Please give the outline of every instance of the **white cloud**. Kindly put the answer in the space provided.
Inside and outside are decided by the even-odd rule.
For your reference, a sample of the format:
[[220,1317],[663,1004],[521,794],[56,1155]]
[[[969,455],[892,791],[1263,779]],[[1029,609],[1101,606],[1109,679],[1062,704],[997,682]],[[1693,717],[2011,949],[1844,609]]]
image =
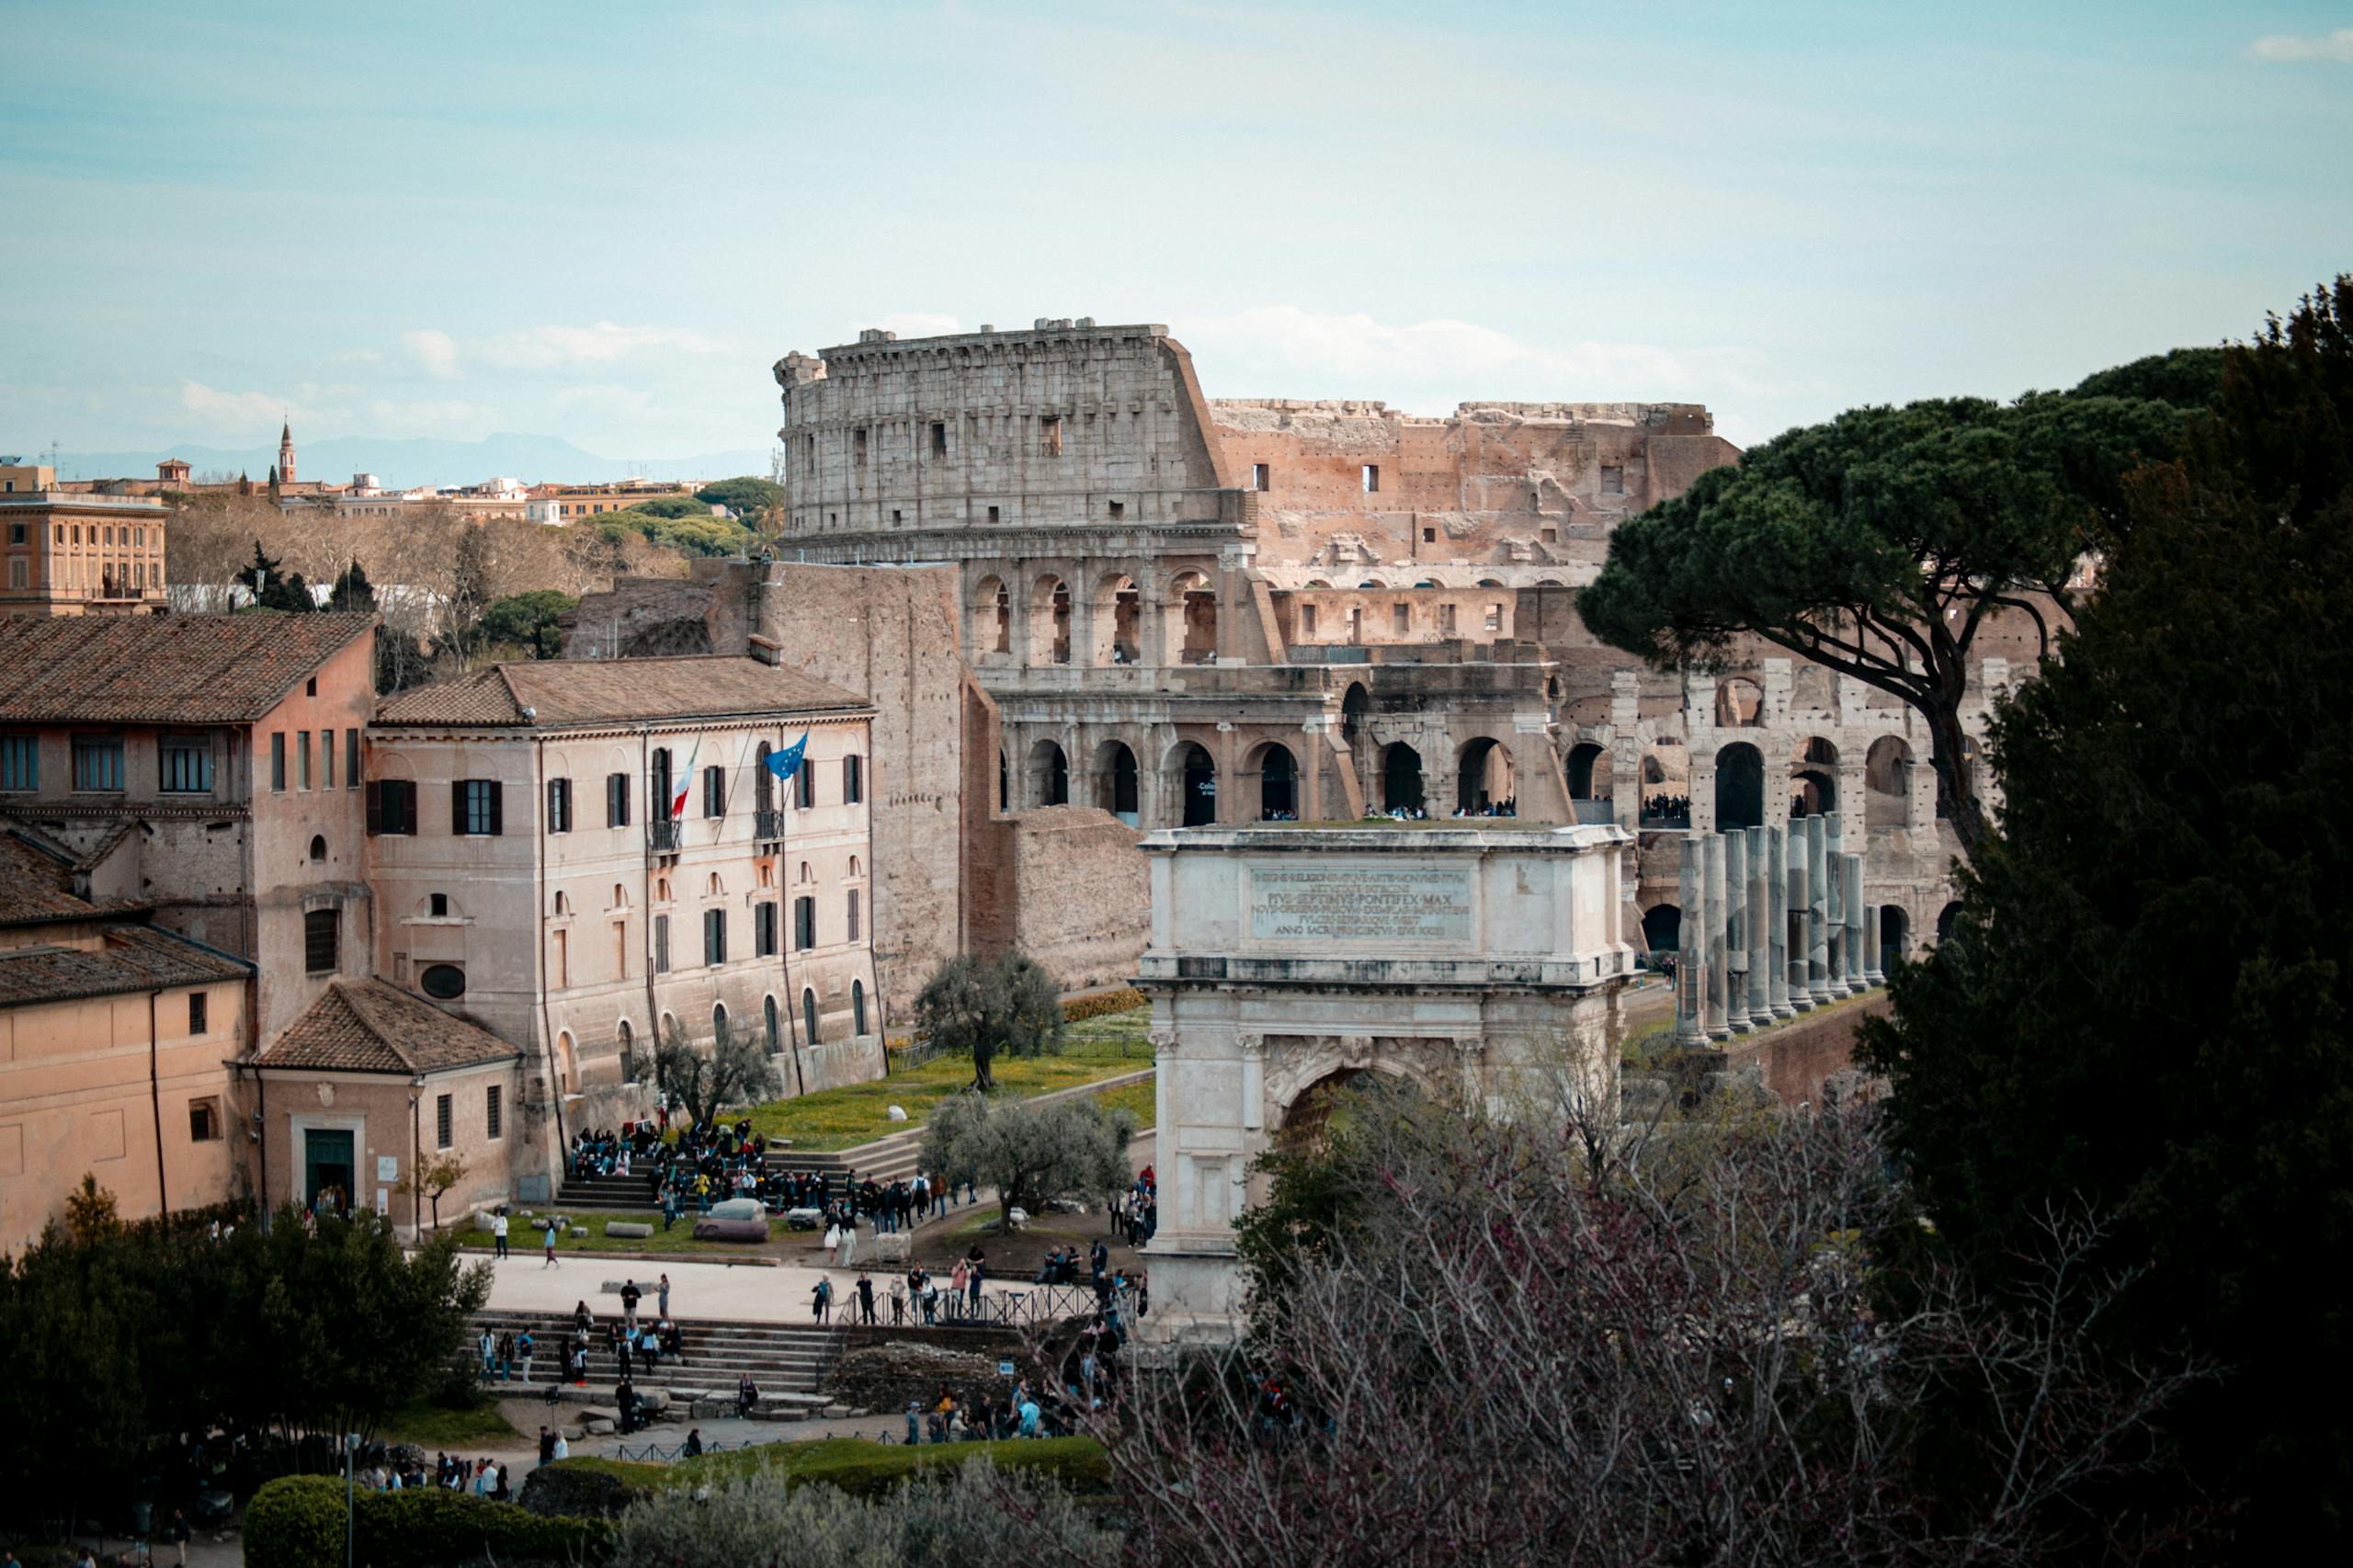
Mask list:
[[279,423],[308,413],[282,396],[260,392],[232,392],[219,390],[191,380],[182,380],[179,384],[181,406],[210,426],[244,429]]
[[735,352],[733,346],[722,339],[689,329],[620,325],[608,321],[586,326],[549,325],[494,335],[478,346],[477,354],[487,363],[506,369],[551,369],[580,365],[609,363],[643,353],[717,355]]
[[[1677,398],[1711,402],[1785,391],[1761,375],[1759,357],[1752,350],[1726,347],[1673,350],[1651,345],[1588,341],[1550,346],[1526,342],[1492,328],[1445,317],[1398,326],[1364,314],[1323,314],[1287,305],[1269,305],[1226,316],[1181,321],[1175,329],[1216,381],[1211,394],[1378,398],[1423,412],[1439,412],[1463,401],[1601,401]],[[1261,379],[1263,385],[1235,385],[1236,372]]]
[[2250,59],[2266,62],[2324,62],[2353,64],[2353,28],[2346,28],[2320,36],[2307,37],[2288,34],[2269,35],[2256,39],[2246,51]]
[[457,375],[457,345],[449,334],[438,329],[415,329],[403,334],[403,345],[407,353],[429,373],[437,378],[449,378]]

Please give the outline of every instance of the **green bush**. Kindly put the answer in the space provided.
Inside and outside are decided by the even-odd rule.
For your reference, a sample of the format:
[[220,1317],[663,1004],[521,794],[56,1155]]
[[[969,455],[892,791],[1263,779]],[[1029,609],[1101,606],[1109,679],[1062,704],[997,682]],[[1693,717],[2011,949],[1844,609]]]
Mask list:
[[345,1536],[345,1490],[341,1479],[320,1476],[288,1476],[270,1481],[256,1492],[245,1513],[243,1530],[244,1557],[250,1568],[335,1568],[343,1562]]
[[[610,1527],[597,1518],[548,1517],[465,1493],[428,1487],[385,1493],[362,1492],[355,1498],[356,1558],[371,1568],[425,1568],[487,1556],[501,1562],[530,1561],[570,1562],[600,1557],[609,1545]],[[246,1513],[244,1538],[246,1562],[254,1568],[335,1568],[345,1560],[345,1485],[338,1476],[290,1476],[272,1481],[258,1491]]]

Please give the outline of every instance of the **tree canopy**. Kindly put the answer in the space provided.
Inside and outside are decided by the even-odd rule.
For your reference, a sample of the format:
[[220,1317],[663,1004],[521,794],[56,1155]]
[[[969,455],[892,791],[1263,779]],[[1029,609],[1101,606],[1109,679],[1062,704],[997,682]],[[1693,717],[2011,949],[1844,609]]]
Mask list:
[[715,482],[696,492],[697,498],[705,503],[724,506],[740,520],[750,523],[767,510],[782,506],[785,497],[784,487],[767,479],[752,476],[742,476]]
[[731,1027],[718,1028],[709,1050],[696,1046],[675,1024],[665,1029],[651,1051],[636,1051],[625,1066],[633,1080],[651,1075],[657,1088],[684,1109],[693,1123],[712,1121],[724,1108],[759,1103],[780,1096],[783,1086],[774,1058],[746,1032]]
[[944,1051],[972,1056],[975,1069],[973,1087],[983,1094],[995,1089],[991,1065],[998,1052],[1020,1057],[1060,1050],[1066,1026],[1057,984],[1047,971],[1026,955],[1015,950],[990,960],[961,954],[941,965],[915,1000],[916,1028]]
[[1866,1059],[1893,1084],[1893,1136],[1947,1245],[1988,1282],[2013,1289],[2020,1237],[2051,1204],[2081,1197],[2121,1211],[2122,1224],[2097,1266],[2147,1267],[2109,1325],[2123,1348],[2143,1358],[2185,1344],[2232,1369],[2174,1425],[2182,1450],[2166,1483],[2195,1495],[2250,1494],[2245,1560],[2342,1556],[2353,1492],[2353,1404],[2342,1290],[2326,1286],[2353,1239],[2353,858],[2343,820],[2353,789],[2353,720],[2341,699],[2353,678],[2353,279],[2344,278],[2226,358],[2215,415],[2192,423],[2184,457],[2131,474],[2100,576],[2054,658],[1995,719],[1989,755],[2004,783],[2004,819],[1962,880],[1962,907],[1947,939],[1893,979],[1894,1018],[1868,1031]]
[[540,589],[509,596],[494,601],[483,611],[477,628],[481,640],[492,646],[509,645],[523,648],[532,659],[552,659],[561,655],[561,617],[578,606],[577,597],[553,589]]
[[2185,412],[2168,402],[2036,392],[2007,405],[1964,398],[1852,410],[1826,424],[1792,430],[1749,451],[1739,465],[1704,472],[1688,492],[1615,528],[1604,571],[1578,597],[1579,613],[1597,638],[1665,666],[1717,665],[1749,634],[1895,696],[1922,713],[1929,733],[1940,804],[1965,852],[1973,854],[1984,826],[1961,722],[1972,646],[1989,617],[2002,611],[2032,619],[2047,645],[2055,610],[2064,614],[2077,564],[2121,507],[2120,476],[2141,457],[2174,454]]
[[637,536],[690,554],[727,556],[742,553],[755,541],[752,530],[738,523],[709,515],[707,505],[675,497],[643,502],[594,517],[593,524],[605,538],[618,540]]
[[1127,1110],[1108,1110],[1089,1096],[1037,1103],[992,1101],[983,1094],[968,1090],[936,1108],[926,1126],[923,1150],[925,1168],[951,1182],[996,1188],[1002,1221],[1008,1225],[1015,1206],[1036,1213],[1056,1198],[1101,1199],[1126,1187],[1131,1177],[1127,1150],[1137,1123]]

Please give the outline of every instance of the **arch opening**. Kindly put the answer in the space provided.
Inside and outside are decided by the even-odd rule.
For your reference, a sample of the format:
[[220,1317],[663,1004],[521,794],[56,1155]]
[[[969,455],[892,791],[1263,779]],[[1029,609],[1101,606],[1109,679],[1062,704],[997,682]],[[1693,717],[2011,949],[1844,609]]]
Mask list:
[[1213,824],[1217,816],[1217,782],[1215,763],[1207,749],[1197,743],[1184,742],[1175,748],[1168,766],[1169,782],[1178,802],[1179,825],[1190,827]]
[[1491,737],[1478,737],[1464,744],[1458,767],[1457,816],[1516,816],[1516,796],[1512,761],[1508,747]]
[[1066,756],[1059,744],[1050,739],[1041,739],[1033,744],[1029,757],[1029,799],[1034,806],[1056,806],[1069,803],[1068,767]]
[[1167,643],[1177,651],[1177,664],[1213,664],[1217,658],[1218,607],[1216,595],[1207,577],[1198,571],[1181,572],[1172,582],[1169,607],[1165,613],[1171,619]]
[[1903,906],[1891,903],[1880,907],[1880,939],[1881,965],[1883,971],[1897,962],[1906,960],[1910,955],[1910,936],[1908,913]]
[[1910,746],[1901,736],[1884,735],[1872,742],[1866,755],[1864,811],[1867,826],[1908,826],[1914,758]]
[[1131,827],[1140,826],[1140,789],[1139,769],[1134,752],[1121,741],[1108,741],[1098,747],[1095,765],[1097,805]]
[[1417,751],[1406,743],[1392,743],[1384,750],[1382,759],[1382,807],[1388,812],[1420,816],[1426,813],[1425,787],[1421,759]]
[[1642,930],[1645,946],[1653,955],[1659,955],[1678,952],[1682,912],[1679,906],[1670,903],[1661,903],[1643,912],[1642,918]]
[[1104,577],[1097,585],[1092,604],[1095,644],[1091,661],[1097,665],[1131,665],[1140,662],[1140,594],[1134,580],[1125,574],[1114,573]]
[[993,575],[983,578],[976,585],[973,596],[974,609],[972,644],[976,657],[985,653],[1010,653],[1011,608],[1009,591],[1002,580]]
[[1038,578],[1031,590],[1029,662],[1032,665],[1070,664],[1071,597],[1069,587],[1062,578],[1050,574]]
[[1259,760],[1259,819],[1269,821],[1297,820],[1298,812],[1298,772],[1296,760],[1288,748],[1279,744],[1269,744],[1261,753]]
[[1737,741],[1722,747],[1717,754],[1714,790],[1715,818],[1717,829],[1746,828],[1764,825],[1764,769],[1762,755],[1754,744]]

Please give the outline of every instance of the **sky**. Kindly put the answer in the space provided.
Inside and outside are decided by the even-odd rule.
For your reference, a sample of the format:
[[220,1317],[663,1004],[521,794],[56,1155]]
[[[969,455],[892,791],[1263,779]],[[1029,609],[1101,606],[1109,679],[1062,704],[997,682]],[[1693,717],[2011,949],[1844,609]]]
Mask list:
[[264,445],[289,416],[299,438],[556,435],[616,459],[767,448],[779,416],[771,363],[886,326],[904,336],[1063,316],[1167,324],[1212,396],[1365,397],[1430,414],[1467,399],[1703,401],[1743,445],[1859,403],[2056,386],[2152,350],[2243,335],[2353,261],[2353,2],[1863,4],[0,4],[0,452]]

